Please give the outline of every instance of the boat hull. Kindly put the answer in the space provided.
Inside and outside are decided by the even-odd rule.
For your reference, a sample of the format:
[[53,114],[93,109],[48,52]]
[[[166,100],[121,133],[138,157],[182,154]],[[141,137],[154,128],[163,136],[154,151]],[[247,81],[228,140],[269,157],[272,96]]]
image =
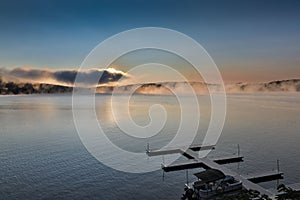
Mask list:
[[210,199],[212,197],[217,196],[221,194],[225,194],[233,192],[242,190],[242,182],[239,181],[239,182],[234,183],[227,186],[223,188],[220,187],[215,190],[210,190],[212,189],[206,190],[200,189],[198,194],[201,199]]

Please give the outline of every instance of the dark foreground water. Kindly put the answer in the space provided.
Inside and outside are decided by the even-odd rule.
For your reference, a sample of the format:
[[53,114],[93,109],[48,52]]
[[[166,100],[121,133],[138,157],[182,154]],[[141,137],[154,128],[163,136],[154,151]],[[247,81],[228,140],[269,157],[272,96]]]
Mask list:
[[[179,199],[186,181],[184,172],[167,173],[163,182],[162,171],[158,171],[144,174],[131,174],[114,170],[103,165],[87,151],[81,142],[75,128],[72,113],[71,96],[55,96],[6,96],[0,97],[0,199],[152,199]],[[240,165],[239,172],[244,174],[254,172],[271,170],[276,168],[276,158],[281,160],[281,169],[286,174],[283,183],[300,182],[300,94],[266,94],[264,95],[228,95],[228,101],[227,116],[224,129],[215,152],[210,153],[210,157],[232,154],[236,152],[236,145],[240,144],[242,153],[245,157],[245,162]],[[163,104],[170,113],[166,127],[155,141],[165,141],[171,138],[177,127],[177,123],[180,115],[176,99],[172,97],[160,96],[147,96],[137,95],[132,102],[131,107],[133,118],[140,124],[147,124],[149,104],[158,103]],[[136,147],[130,143],[127,138],[122,139],[114,122],[109,107],[109,96],[96,96],[98,118],[110,138],[121,147],[143,152],[145,142],[137,143]],[[203,107],[201,112],[203,121],[200,122],[199,137],[206,129],[209,117],[209,99],[205,96],[200,96],[199,100]],[[276,186],[276,181],[262,185],[269,188]],[[236,163],[228,166],[237,172],[238,168]],[[111,161],[114,162],[114,155],[111,155]],[[188,179],[193,180],[192,174]]]

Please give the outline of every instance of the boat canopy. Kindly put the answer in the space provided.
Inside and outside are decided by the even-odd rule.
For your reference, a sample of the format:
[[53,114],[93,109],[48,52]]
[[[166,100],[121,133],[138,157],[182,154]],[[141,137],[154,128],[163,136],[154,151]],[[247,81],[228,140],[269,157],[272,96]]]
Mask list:
[[218,180],[223,179],[226,177],[224,173],[221,171],[217,169],[208,169],[208,170],[201,172],[193,174],[199,179],[202,179],[200,180],[206,183],[213,182],[214,182]]

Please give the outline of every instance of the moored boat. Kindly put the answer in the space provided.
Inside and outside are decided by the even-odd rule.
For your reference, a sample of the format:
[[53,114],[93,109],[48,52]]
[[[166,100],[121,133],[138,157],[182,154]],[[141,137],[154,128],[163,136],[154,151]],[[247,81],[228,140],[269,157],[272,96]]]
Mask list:
[[182,199],[194,200],[201,199],[208,199],[215,198],[215,197],[238,192],[242,190],[242,182],[237,180],[233,177],[228,175],[225,175],[222,171],[215,169],[208,169],[208,170],[194,174],[198,179],[198,180],[189,185],[187,183],[185,189],[185,193],[183,194]]

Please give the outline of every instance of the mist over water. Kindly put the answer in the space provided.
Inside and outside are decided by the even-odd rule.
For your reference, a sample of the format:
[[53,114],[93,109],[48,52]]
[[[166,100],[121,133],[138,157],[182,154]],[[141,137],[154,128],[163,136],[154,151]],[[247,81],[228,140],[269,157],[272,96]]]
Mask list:
[[[72,113],[72,98],[68,95],[33,95],[29,96],[0,96],[0,196],[4,199],[147,199],[179,199],[186,181],[184,170],[165,174],[165,180],[162,179],[162,171],[158,171],[144,174],[130,174],[114,170],[105,166],[90,155],[81,142],[75,128]],[[299,122],[300,118],[300,93],[270,93],[268,94],[250,94],[228,95],[227,115],[224,129],[215,151],[211,153],[209,157],[227,156],[236,153],[237,144],[241,145],[241,152],[245,157],[245,161],[238,169],[237,164],[232,164],[228,167],[243,174],[276,169],[276,158],[281,160],[281,170],[286,174],[283,183],[300,182],[300,160],[299,156],[300,148]],[[139,152],[144,152],[148,141],[152,148],[158,148],[167,144],[177,131],[180,118],[180,109],[176,98],[172,96],[148,95],[134,95],[131,100],[129,108],[133,119],[138,125],[145,125],[149,123],[148,109],[152,105],[158,103],[165,107],[168,116],[165,126],[159,134],[148,139],[136,139],[124,135],[115,123],[111,112],[109,95],[96,95],[96,111],[99,122],[111,141],[128,151]],[[209,96],[203,95],[199,97],[201,119],[197,137],[193,143],[201,143],[210,119],[210,105]],[[262,184],[267,188],[276,186],[276,182]],[[195,180],[192,174],[195,170],[189,170],[189,181]],[[89,105],[82,102],[82,110],[91,109]],[[111,154],[111,162],[118,163]]]

